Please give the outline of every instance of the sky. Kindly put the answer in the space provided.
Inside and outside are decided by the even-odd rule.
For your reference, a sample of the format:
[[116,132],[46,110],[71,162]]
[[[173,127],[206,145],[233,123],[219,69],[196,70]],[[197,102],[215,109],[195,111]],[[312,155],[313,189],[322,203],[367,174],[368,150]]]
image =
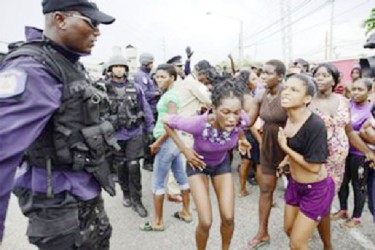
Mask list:
[[[252,61],[260,62],[275,58],[282,59],[283,53],[282,41],[281,2],[289,2],[291,11],[291,38],[292,58],[303,58],[310,61],[323,61],[325,57],[326,34],[330,32],[330,19],[332,8],[332,0],[136,0],[92,0],[97,3],[100,9],[116,18],[116,22],[111,25],[100,25],[101,34],[91,56],[83,58],[84,61],[95,63],[105,61],[113,54],[113,46],[119,46],[123,48],[130,44],[136,47],[139,54],[143,52],[149,52],[154,55],[157,63],[162,63],[173,56],[178,55],[185,56],[185,47],[190,46],[195,51],[192,62],[207,58],[213,65],[227,60],[227,55],[231,53],[236,60],[238,56],[240,26],[243,22],[243,34],[244,56]],[[345,58],[374,55],[375,50],[362,49],[366,38],[365,32],[361,25],[362,21],[370,15],[370,10],[375,7],[375,0],[335,0],[333,11],[333,45],[334,49],[333,58]],[[5,51],[6,43],[24,39],[23,26],[28,25],[43,28],[43,18],[41,4],[41,0],[1,0],[0,17],[0,51]]]

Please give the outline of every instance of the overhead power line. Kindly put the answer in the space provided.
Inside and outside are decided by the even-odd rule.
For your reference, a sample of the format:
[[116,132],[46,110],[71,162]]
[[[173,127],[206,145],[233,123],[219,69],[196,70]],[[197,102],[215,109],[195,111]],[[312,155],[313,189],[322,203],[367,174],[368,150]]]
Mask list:
[[250,44],[244,46],[244,48],[247,48],[252,46],[257,43],[266,39],[273,36],[274,35],[280,32],[286,27],[296,23],[305,18],[318,11],[323,8],[328,4],[331,2],[328,0],[322,4],[312,10],[306,14],[297,19],[292,21],[291,23],[280,28],[268,35],[260,39],[258,39]]
[[[279,23],[282,19],[287,17],[288,13],[286,13],[286,14],[282,16],[268,25],[259,29],[255,32],[250,35],[245,37],[244,40],[249,39],[249,38],[254,39],[254,37],[258,36],[265,32],[266,32],[271,29],[272,30],[275,26],[275,25]],[[307,7],[310,2],[313,2],[310,0],[306,0],[300,4],[299,5],[294,7],[290,12],[290,14],[292,14]]]

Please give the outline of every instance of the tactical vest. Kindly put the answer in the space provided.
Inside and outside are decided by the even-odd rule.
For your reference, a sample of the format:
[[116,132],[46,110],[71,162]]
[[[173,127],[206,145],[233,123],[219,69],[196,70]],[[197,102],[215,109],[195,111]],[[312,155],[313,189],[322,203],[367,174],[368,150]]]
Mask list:
[[41,133],[28,149],[26,153],[26,159],[29,164],[34,167],[46,168],[49,175],[53,169],[80,171],[85,170],[93,174],[98,181],[110,194],[114,194],[107,177],[103,169],[108,167],[105,161],[105,152],[110,146],[118,147],[116,140],[113,136],[114,130],[110,122],[101,119],[100,114],[100,106],[106,99],[106,94],[92,86],[81,63],[74,64],[56,50],[46,41],[33,41],[24,45],[8,55],[5,59],[7,61],[22,56],[30,56],[37,61],[44,65],[47,71],[61,83],[63,87],[61,107],[54,113]]
[[138,99],[137,90],[133,82],[126,82],[122,88],[118,88],[112,85],[108,89],[108,95],[111,102],[111,114],[116,115],[117,117],[117,129],[125,128],[131,130],[139,127],[143,123],[144,114],[140,106]]

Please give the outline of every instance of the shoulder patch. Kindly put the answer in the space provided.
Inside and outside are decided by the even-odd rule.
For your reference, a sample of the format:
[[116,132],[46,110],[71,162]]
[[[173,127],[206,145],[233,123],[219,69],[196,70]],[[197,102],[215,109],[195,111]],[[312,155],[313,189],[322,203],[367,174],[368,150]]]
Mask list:
[[17,96],[21,94],[25,91],[26,83],[27,76],[25,72],[17,70],[7,70],[5,71],[0,73],[0,99],[3,99],[12,97]]
[[143,76],[142,79],[142,81],[144,84],[148,84],[148,80],[146,76]]

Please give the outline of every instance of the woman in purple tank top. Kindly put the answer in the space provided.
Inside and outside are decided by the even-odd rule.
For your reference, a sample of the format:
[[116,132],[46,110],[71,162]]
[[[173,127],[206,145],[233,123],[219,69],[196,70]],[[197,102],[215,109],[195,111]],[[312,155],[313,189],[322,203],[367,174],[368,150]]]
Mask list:
[[[187,159],[186,171],[192,195],[198,214],[199,221],[196,230],[196,241],[197,249],[206,249],[207,242],[212,221],[212,205],[210,200],[209,187],[209,182],[211,181],[217,197],[221,220],[222,250],[229,249],[234,229],[234,185],[228,152],[236,146],[240,135],[243,136],[242,129],[248,125],[249,120],[246,114],[243,110],[243,93],[241,88],[237,83],[227,80],[215,85],[212,94],[213,112],[191,117],[186,117],[178,115],[170,115],[164,120],[167,133],[174,140],[176,144]],[[194,142],[193,149],[187,148],[173,129],[181,130],[190,134],[194,137]]]
[[[344,176],[345,162],[349,149],[349,143],[365,154],[370,159],[374,159],[375,155],[368,147],[359,136],[357,132],[354,131],[350,122],[351,118],[349,104],[344,97],[333,92],[333,90],[339,81],[339,72],[335,66],[331,64],[325,63],[317,66],[314,71],[313,75],[317,88],[317,92],[309,106],[310,110],[321,117],[324,121],[327,129],[328,145],[329,152],[326,165],[327,170],[335,182],[336,191],[338,192]],[[323,241],[324,249],[328,250],[333,249],[331,241],[330,224],[330,216],[326,216],[321,222],[318,227],[319,233]]]
[[[360,220],[365,201],[366,181],[368,170],[365,163],[366,158],[365,155],[354,147],[350,146],[349,150],[349,154],[346,160],[344,176],[343,181],[338,194],[340,203],[340,210],[331,216],[333,221],[342,218],[347,219],[347,221],[340,225],[346,228],[351,228],[360,226]],[[363,78],[358,80],[351,85],[351,99],[350,103],[351,123],[353,130],[358,132],[367,119],[371,116],[372,103],[368,99],[368,94],[372,87],[372,80]],[[347,212],[348,208],[349,185],[350,181],[352,183],[354,195],[354,207],[351,219],[350,220]]]

